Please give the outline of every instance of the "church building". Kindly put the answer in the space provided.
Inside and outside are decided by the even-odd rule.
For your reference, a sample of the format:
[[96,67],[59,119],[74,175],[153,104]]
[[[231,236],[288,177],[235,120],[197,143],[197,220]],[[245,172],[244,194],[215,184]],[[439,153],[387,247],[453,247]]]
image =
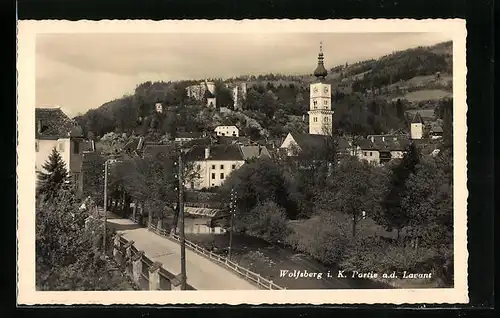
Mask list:
[[324,65],[324,57],[322,49],[322,44],[320,44],[320,51],[318,55],[318,63],[314,73],[316,80],[310,84],[310,105],[308,113],[309,115],[309,134],[289,133],[283,142],[280,148],[286,150],[289,156],[296,155],[297,151],[305,150],[304,148],[313,144],[320,144],[326,142],[326,136],[332,135],[333,127],[333,116],[331,92],[331,86],[325,80],[328,73]]

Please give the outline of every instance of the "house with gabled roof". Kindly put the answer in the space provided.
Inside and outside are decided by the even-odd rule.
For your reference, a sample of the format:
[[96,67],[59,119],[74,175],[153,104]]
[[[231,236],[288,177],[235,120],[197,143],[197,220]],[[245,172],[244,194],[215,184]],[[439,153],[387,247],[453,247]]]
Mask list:
[[393,159],[399,159],[403,157],[404,153],[410,142],[405,136],[397,135],[370,135],[365,139],[359,140],[357,155],[362,160],[366,160],[374,164],[383,164],[392,160]]
[[193,180],[187,187],[193,189],[211,188],[212,187],[221,186],[232,172],[240,168],[245,162],[245,157],[239,145],[233,144],[226,145],[208,144],[206,145],[196,145],[192,147],[186,155],[186,160],[194,164],[195,171],[198,171],[198,176],[197,180]]
[[35,167],[35,172],[42,172],[44,165],[54,148],[59,152],[65,164],[70,177],[72,178],[77,186],[77,191],[81,192],[83,184],[82,181],[82,160],[83,150],[92,150],[92,144],[89,149],[83,149],[84,138],[82,128],[73,120],[69,117],[58,107],[54,108],[35,108],[35,122],[36,126],[35,133],[35,150],[36,154]]

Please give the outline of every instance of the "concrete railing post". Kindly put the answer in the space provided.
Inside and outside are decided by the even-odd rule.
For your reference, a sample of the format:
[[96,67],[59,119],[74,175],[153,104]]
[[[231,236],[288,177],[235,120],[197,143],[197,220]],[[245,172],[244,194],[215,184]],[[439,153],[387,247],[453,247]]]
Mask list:
[[170,280],[171,284],[171,290],[181,290],[181,281],[180,274]]
[[160,276],[159,274],[162,263],[158,262],[156,262],[152,264],[152,265],[149,269],[149,290],[159,290],[160,288]]
[[117,261],[121,266],[122,260],[121,254],[120,247],[121,249],[120,239],[122,235],[123,234],[116,234],[114,238],[113,256],[116,262]]
[[125,250],[126,259],[129,260],[131,260],[132,256],[132,251],[131,249],[134,242],[132,239],[131,241],[129,241],[123,246]]
[[141,275],[142,273],[142,257],[144,254],[144,252],[143,251],[139,251],[137,254],[132,257],[132,274],[134,281],[138,284],[139,284]]

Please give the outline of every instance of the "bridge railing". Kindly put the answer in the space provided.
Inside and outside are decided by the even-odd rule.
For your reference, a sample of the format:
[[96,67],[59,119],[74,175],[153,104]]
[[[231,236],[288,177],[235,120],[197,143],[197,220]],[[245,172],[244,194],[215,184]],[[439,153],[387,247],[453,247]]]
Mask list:
[[[256,284],[260,288],[274,290],[284,290],[284,288],[276,284],[271,280],[264,278],[260,274],[253,272],[246,268],[232,261],[225,257],[212,252],[188,240],[185,240],[186,247],[216,263],[218,263],[236,273],[245,279]],[[166,230],[157,228],[157,227],[149,223],[149,229],[153,232],[159,235],[180,243],[181,240],[179,235],[175,234],[170,235]]]
[[[137,250],[133,241],[129,241],[122,236],[115,236],[114,256],[115,260],[123,267],[128,277],[142,290],[180,290],[179,282],[175,283],[172,282],[178,280],[174,274],[169,272],[163,268],[162,264],[154,261],[146,256],[142,251]],[[196,290],[189,284],[186,286],[188,290]]]

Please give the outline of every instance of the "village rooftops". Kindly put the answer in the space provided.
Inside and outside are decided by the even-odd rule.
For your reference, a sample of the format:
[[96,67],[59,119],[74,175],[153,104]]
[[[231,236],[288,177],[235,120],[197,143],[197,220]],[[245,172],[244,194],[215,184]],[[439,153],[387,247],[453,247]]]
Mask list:
[[35,119],[36,127],[35,134],[37,139],[54,139],[74,137],[83,137],[83,132],[80,126],[78,126],[76,122],[70,118],[59,108],[35,108]]
[[421,116],[419,112],[415,113],[412,119],[411,123],[423,123],[423,121]]
[[265,146],[257,145],[259,146],[241,146],[241,150],[243,154],[244,159],[247,160],[251,159],[256,158],[266,157],[271,158],[271,156],[269,152]]
[[380,135],[378,136],[370,136],[369,138],[361,140],[359,143],[360,150],[367,150],[388,151],[404,151],[409,144],[409,139],[398,136],[392,136]]
[[177,138],[190,138],[192,139],[201,138],[203,137],[203,133],[201,132],[177,132],[176,137]]

